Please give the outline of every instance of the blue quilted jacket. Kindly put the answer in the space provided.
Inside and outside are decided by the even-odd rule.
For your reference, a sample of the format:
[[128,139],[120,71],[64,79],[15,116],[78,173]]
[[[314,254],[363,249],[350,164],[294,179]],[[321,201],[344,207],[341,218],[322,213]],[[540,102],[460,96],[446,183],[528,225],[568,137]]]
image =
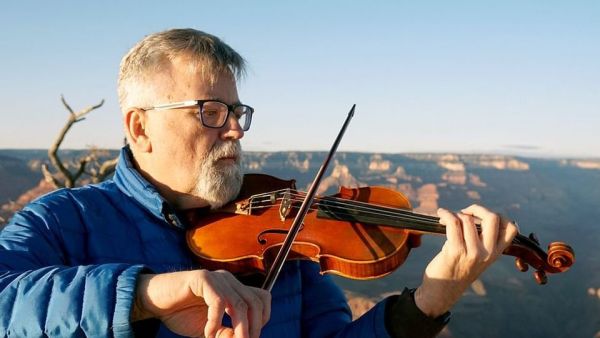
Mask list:
[[[185,242],[185,226],[153,186],[133,168],[128,147],[124,147],[113,179],[97,184],[75,189],[62,189],[41,197],[16,214],[0,234],[0,337],[13,337],[132,337],[136,333],[129,320],[137,277],[144,268],[158,273],[202,268],[194,262]],[[342,293],[329,277],[320,275],[316,264],[296,261],[287,263],[272,291],[272,317],[263,329],[260,337],[388,337],[384,323],[385,300],[354,322]],[[157,337],[177,337],[161,325],[157,333]]]

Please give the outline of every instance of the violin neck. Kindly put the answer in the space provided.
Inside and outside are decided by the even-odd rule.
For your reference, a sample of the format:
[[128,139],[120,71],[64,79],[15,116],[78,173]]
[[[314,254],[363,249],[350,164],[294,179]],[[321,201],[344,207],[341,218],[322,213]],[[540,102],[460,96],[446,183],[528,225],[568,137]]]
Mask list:
[[414,213],[410,211],[401,209],[374,205],[373,204],[365,205],[359,202],[354,208],[341,208],[334,203],[330,204],[325,200],[320,200],[318,207],[318,217],[358,223],[373,224],[403,229],[435,234],[446,234],[445,226],[439,223],[439,218],[437,217]]
[[[381,206],[370,204],[367,206],[359,202],[352,208],[345,207],[341,208],[334,203],[330,204],[326,199],[319,202],[317,214],[319,217],[344,221],[385,226],[431,234],[435,234],[446,235],[446,227],[439,223],[440,218],[432,216],[417,213],[407,210]],[[519,245],[533,248],[537,251],[542,251],[537,247],[538,242],[520,234],[517,234],[511,245]],[[477,231],[481,233],[481,224],[476,224]]]

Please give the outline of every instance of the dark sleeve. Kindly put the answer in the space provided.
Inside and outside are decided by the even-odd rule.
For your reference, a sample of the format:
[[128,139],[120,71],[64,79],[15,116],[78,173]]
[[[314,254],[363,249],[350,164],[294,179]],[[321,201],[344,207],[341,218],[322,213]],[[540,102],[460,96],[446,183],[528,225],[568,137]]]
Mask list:
[[160,320],[153,318],[148,319],[134,322],[131,324],[133,332],[136,337],[156,337],[159,330],[160,324]]
[[416,305],[414,298],[415,289],[410,289],[405,288],[401,295],[397,295],[390,297],[387,301],[385,309],[385,325],[390,336],[397,338],[426,338],[435,337],[446,325],[450,319],[450,311],[436,318],[432,318],[424,314]]

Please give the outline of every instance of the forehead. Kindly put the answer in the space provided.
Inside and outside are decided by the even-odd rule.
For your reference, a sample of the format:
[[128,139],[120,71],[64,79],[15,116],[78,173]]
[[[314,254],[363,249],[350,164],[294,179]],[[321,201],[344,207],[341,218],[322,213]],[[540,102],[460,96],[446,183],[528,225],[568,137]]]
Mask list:
[[213,69],[209,64],[200,59],[182,55],[174,58],[156,77],[155,85],[159,87],[158,89],[168,101],[175,101],[195,99],[220,99],[226,102],[237,102],[238,98],[235,78],[230,71]]

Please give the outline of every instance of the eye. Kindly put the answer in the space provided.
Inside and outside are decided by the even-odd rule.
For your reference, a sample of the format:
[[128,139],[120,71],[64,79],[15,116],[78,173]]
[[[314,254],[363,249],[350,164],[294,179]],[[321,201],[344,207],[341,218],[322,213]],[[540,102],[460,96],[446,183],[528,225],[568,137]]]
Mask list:
[[206,109],[202,112],[205,117],[209,118],[213,118],[219,115],[219,112],[217,110],[213,109]]

